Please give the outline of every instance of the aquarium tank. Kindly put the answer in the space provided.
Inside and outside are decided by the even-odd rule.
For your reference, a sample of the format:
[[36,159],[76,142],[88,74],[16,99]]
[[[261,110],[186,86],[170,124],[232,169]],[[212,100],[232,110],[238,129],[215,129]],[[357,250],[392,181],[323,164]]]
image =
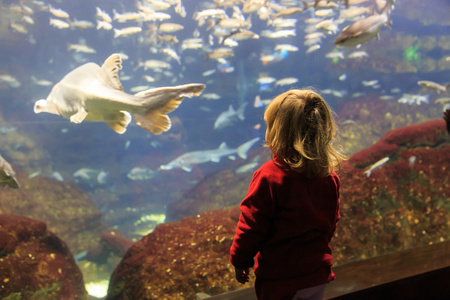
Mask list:
[[[272,157],[265,145],[264,109],[274,97],[292,88],[311,88],[323,96],[335,114],[338,141],[348,158],[339,171],[341,179],[341,219],[332,242],[335,267],[413,248],[446,243],[450,240],[450,136],[448,121],[450,117],[450,2],[446,0],[335,0],[331,1],[267,0],[0,0],[0,235],[0,299],[197,299],[253,286],[254,276],[245,286],[237,283],[228,255],[240,212],[239,207],[255,170]],[[443,117],[447,110],[447,124]]]

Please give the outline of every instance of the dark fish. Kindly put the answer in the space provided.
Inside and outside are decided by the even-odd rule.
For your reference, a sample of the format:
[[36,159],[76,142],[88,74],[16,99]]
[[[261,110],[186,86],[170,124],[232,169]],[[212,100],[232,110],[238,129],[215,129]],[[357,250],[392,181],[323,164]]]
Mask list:
[[390,11],[392,7],[391,3],[393,2],[392,0],[387,2],[385,7],[382,13],[373,15],[358,21],[349,26],[335,39],[334,44],[338,46],[349,47],[353,47],[368,41],[378,36],[381,29],[384,25],[392,26],[389,15]]
[[450,109],[446,109],[444,113],[444,116],[443,117],[446,123],[447,130],[450,135]]
[[0,186],[9,186],[9,187],[17,189],[19,186],[18,182],[15,176],[15,173],[10,164],[0,155]]

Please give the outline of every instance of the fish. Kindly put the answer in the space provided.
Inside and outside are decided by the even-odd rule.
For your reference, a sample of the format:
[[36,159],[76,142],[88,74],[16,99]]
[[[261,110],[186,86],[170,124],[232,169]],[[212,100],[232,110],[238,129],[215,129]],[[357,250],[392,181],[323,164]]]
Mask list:
[[328,53],[324,56],[327,58],[332,59],[344,59],[344,53],[341,51],[332,51]]
[[365,51],[355,51],[351,53],[346,57],[349,58],[360,58],[367,57],[369,56],[367,52]]
[[222,43],[226,41],[227,39],[231,39],[237,41],[239,41],[251,39],[259,39],[259,35],[249,30],[245,29],[239,29],[235,31],[224,37]]
[[50,20],[49,24],[54,27],[61,29],[65,29],[70,27],[70,24],[64,21],[58,19],[50,18]]
[[408,161],[409,167],[413,167],[412,166],[415,162],[417,158],[416,156],[412,156],[408,158]]
[[248,150],[260,139],[258,137],[253,139],[246,142],[234,149],[228,147],[224,141],[217,149],[207,150],[194,151],[183,154],[167,164],[159,166],[161,170],[170,170],[180,168],[188,172],[192,172],[192,166],[208,162],[210,161],[215,162],[219,162],[222,157],[227,156],[231,156],[237,154],[241,159],[246,159]]
[[87,168],[81,168],[74,172],[73,175],[79,182],[87,184],[92,187],[95,185],[101,184],[105,184],[107,179],[108,173],[102,170]]
[[268,76],[263,76],[259,77],[256,81],[257,83],[264,84],[270,84],[276,81],[276,78]]
[[15,189],[19,188],[19,184],[15,175],[15,173],[13,169],[9,163],[0,155],[0,186],[4,187],[6,186]]
[[297,46],[289,44],[277,44],[274,49],[276,51],[285,51],[294,52],[299,50],[299,48]]
[[149,180],[153,179],[157,174],[158,172],[156,169],[156,171],[149,168],[135,167],[129,171],[127,175],[128,178],[132,180]]
[[319,9],[321,10],[316,10],[314,14],[319,17],[328,17],[334,15],[334,10],[332,9]]
[[54,172],[50,174],[49,178],[51,178],[61,182],[64,181],[63,177],[58,171],[54,171]]
[[9,28],[13,29],[17,32],[24,34],[28,34],[28,30],[27,29],[23,24],[15,23],[10,23],[9,26]]
[[8,84],[10,87],[17,88],[21,86],[21,84],[17,79],[17,78],[9,74],[0,74],[0,83],[3,83],[1,82]]
[[434,90],[439,94],[440,92],[449,93],[450,89],[450,83],[445,85],[442,85],[432,81],[421,80],[423,81],[418,81],[417,84],[425,88],[429,89]]
[[236,18],[229,18],[225,19],[221,19],[221,20],[217,22],[217,26],[221,27],[222,28],[236,29],[245,28],[250,28],[251,26],[252,25],[248,22],[247,22],[244,20]]
[[288,77],[286,78],[285,78],[278,80],[274,83],[275,86],[279,86],[290,85],[297,83],[299,80],[297,78],[293,77]]
[[170,4],[160,0],[145,0],[148,2],[154,7],[161,9],[166,9],[170,7],[171,6]]
[[207,54],[206,60],[212,59],[217,60],[224,58],[229,58],[234,56],[233,50],[231,48],[221,47],[213,50],[211,53]]
[[361,83],[365,86],[373,86],[377,84],[378,84],[379,81],[377,80],[368,80],[370,81],[363,80]]
[[171,15],[170,15],[166,13],[158,12],[154,12],[152,13],[144,14],[143,19],[144,17],[144,21],[161,21],[171,19]]
[[0,134],[5,135],[11,132],[13,132],[17,130],[17,127],[11,127],[3,126],[1,127],[0,128]]
[[408,94],[404,93],[401,98],[399,98],[397,102],[400,103],[404,103],[412,105],[414,104],[421,105],[422,102],[427,103],[429,103],[429,95],[420,95]]
[[267,31],[266,33],[262,34],[264,37],[271,38],[284,38],[290,36],[296,36],[296,30],[294,29],[290,29],[286,30],[280,30],[272,32],[273,31]]
[[70,51],[72,50],[76,52],[89,53],[96,53],[96,51],[95,49],[84,44],[72,44],[68,43],[68,50]]
[[161,32],[167,33],[171,33],[179,31],[184,29],[184,26],[180,25],[181,24],[171,23],[162,23],[158,26],[158,30]]
[[444,104],[450,104],[450,97],[443,97],[445,98],[440,98],[436,100],[435,99],[435,103],[446,105]]
[[383,26],[387,25],[392,27],[389,15],[389,3],[386,3],[385,8],[381,14],[373,15],[358,21],[349,26],[341,32],[339,36],[335,39],[334,44],[338,46],[345,47],[351,47],[359,45],[368,41],[378,36],[380,31]]
[[142,18],[142,14],[137,12],[130,12],[118,13],[114,8],[113,11],[113,19],[120,23],[124,23],[128,21],[137,20],[141,18]]
[[247,104],[247,102],[245,102],[241,104],[237,110],[233,109],[232,105],[230,105],[228,110],[221,113],[216,120],[214,124],[214,129],[221,129],[228,126],[233,124],[237,119],[239,120],[243,120],[245,119],[244,115],[244,111]]
[[367,175],[367,177],[370,177],[371,173],[372,172],[377,169],[384,165],[388,160],[389,162],[389,157],[386,157],[381,159],[372,165],[363,173]]
[[34,106],[34,113],[40,113],[45,112],[62,116],[77,124],[86,121],[104,122],[117,133],[122,134],[126,131],[132,115],[137,125],[155,134],[160,134],[170,129],[171,122],[167,114],[177,108],[185,97],[199,96],[204,89],[206,85],[197,83],[168,87],[163,87],[146,90],[133,95],[124,92],[117,73],[122,67],[121,54],[115,53],[108,57],[101,66],[91,62],[83,65],[70,72],[59,82],[53,87],[47,98],[38,100]]
[[271,26],[276,27],[284,28],[289,27],[295,27],[296,25],[297,19],[289,18],[290,19],[282,18],[279,18],[272,20],[270,23]]
[[165,48],[161,50],[163,51],[162,52],[166,54],[176,61],[177,61],[178,64],[181,65],[181,60],[180,56],[176,53],[176,51],[170,48]]
[[216,100],[221,99],[221,96],[219,94],[215,93],[204,93],[199,97],[209,100]]
[[287,16],[291,16],[295,14],[303,12],[303,8],[295,7],[291,7],[282,10],[276,13],[271,15],[272,20],[273,19],[282,18]]
[[104,22],[111,23],[112,21],[112,19],[109,14],[102,10],[101,8],[97,7],[96,8],[96,13],[97,17],[101,18]]
[[353,7],[348,9],[340,11],[340,18],[343,19],[353,19],[362,16],[362,15],[371,13],[373,9],[371,8],[373,7]]
[[315,27],[315,28],[327,33],[333,33],[333,34],[337,33],[338,29],[338,27],[336,23],[331,19],[327,19],[316,24]]
[[242,165],[237,168],[236,167],[235,173],[240,174],[253,171],[259,164],[258,161],[260,157],[258,156],[260,155],[256,155],[251,161]]
[[306,50],[306,54],[312,53],[312,52],[316,51],[322,47],[318,44],[316,44],[311,46]]
[[94,23],[91,22],[86,20],[79,20],[75,19],[75,20],[70,22],[70,25],[73,27],[79,28],[81,29],[92,28],[94,27]]
[[113,28],[111,23],[105,21],[99,20],[97,20],[97,24],[96,29],[99,30],[99,29],[110,30]]
[[165,61],[157,60],[150,59],[143,62],[139,62],[137,68],[144,67],[145,70],[150,69],[170,69],[171,67],[171,65]]
[[142,28],[137,26],[131,26],[133,27],[128,27],[121,29],[119,29],[113,28],[114,34],[114,38],[116,38],[120,36],[127,36],[129,35],[138,33],[142,31]]
[[217,18],[221,18],[226,15],[226,12],[224,10],[220,9],[205,9],[205,10],[198,12],[197,11],[194,15],[194,19],[198,21],[201,19],[206,18],[213,17]]
[[69,14],[63,10],[62,9],[58,9],[54,8],[50,5],[49,6],[49,12],[53,15],[60,18],[64,18],[68,19],[69,18]]

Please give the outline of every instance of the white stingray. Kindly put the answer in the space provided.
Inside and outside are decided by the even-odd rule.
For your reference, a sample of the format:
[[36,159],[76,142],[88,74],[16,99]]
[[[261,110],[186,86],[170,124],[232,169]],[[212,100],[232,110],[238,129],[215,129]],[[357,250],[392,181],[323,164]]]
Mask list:
[[112,54],[105,61],[101,67],[94,63],[87,63],[75,69],[69,73],[58,83],[54,87],[46,99],[37,100],[33,109],[35,113],[45,112],[60,115],[75,123],[80,123],[84,121],[99,121],[104,122],[120,135],[125,132],[132,115],[137,125],[155,134],[159,134],[170,129],[171,123],[167,114],[179,106],[184,97],[198,96],[204,89],[206,85],[194,83],[170,87],[155,88],[143,91],[133,95],[124,92],[117,74],[122,67],[120,54]]

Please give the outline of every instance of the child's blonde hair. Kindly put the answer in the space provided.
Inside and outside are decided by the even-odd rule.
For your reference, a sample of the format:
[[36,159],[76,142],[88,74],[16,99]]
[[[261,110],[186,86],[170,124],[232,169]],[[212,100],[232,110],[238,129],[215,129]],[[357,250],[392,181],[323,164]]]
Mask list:
[[313,90],[307,89],[302,90],[294,89],[281,94],[273,99],[266,109],[264,117],[267,124],[266,139],[266,144],[277,157],[285,162],[293,169],[298,172],[304,172],[307,177],[324,177],[330,175],[333,170],[340,167],[341,162],[346,158],[338,149],[333,146],[332,141],[335,135],[336,127],[332,112],[323,98]]

